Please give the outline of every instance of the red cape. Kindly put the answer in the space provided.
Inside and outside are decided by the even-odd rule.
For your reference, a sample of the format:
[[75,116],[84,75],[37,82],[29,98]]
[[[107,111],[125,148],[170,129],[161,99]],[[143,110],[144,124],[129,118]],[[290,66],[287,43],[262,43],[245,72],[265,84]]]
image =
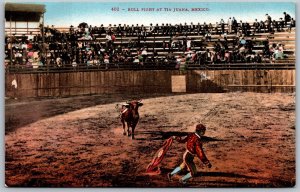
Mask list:
[[158,175],[160,172],[160,170],[158,166],[160,164],[164,157],[167,152],[172,144],[173,140],[173,139],[171,136],[169,139],[165,140],[162,147],[155,153],[154,157],[149,165],[147,166],[146,173],[156,172]]

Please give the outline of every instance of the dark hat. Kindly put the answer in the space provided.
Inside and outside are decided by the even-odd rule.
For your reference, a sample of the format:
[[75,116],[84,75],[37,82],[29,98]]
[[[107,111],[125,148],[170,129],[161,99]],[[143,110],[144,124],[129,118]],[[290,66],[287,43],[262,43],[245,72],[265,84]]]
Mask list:
[[196,132],[205,131],[206,129],[206,127],[202,124],[197,124],[196,127]]

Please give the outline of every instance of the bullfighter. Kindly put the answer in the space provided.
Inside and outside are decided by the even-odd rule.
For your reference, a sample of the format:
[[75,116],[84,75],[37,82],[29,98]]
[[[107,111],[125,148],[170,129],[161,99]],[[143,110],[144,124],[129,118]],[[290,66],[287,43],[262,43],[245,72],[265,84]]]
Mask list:
[[190,178],[194,177],[197,172],[197,170],[194,161],[193,163],[194,157],[195,156],[196,156],[209,168],[213,167],[212,166],[210,162],[207,158],[203,150],[202,145],[201,136],[205,135],[206,127],[202,124],[198,124],[194,133],[192,133],[187,136],[183,138],[178,136],[172,136],[174,137],[172,138],[181,143],[185,143],[186,141],[186,150],[184,154],[183,155],[183,162],[170,173],[168,173],[168,178],[171,182],[173,176],[178,173],[182,170],[186,168],[190,171],[186,175],[179,179],[179,183],[185,184]]

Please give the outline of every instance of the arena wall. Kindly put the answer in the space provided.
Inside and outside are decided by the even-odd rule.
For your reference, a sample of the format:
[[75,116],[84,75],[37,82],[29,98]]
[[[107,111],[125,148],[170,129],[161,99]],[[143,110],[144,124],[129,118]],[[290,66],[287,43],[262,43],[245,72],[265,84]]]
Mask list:
[[[5,80],[6,97],[16,97],[20,98],[37,97],[64,97],[80,95],[106,94],[121,93],[172,93],[172,84],[171,77],[177,75],[186,75],[186,90],[188,93],[201,92],[218,92],[239,91],[262,92],[295,92],[295,70],[211,70],[207,71],[203,70],[190,70],[183,73],[176,70],[153,70],[149,71],[100,71],[78,72],[37,73],[12,74],[6,73]],[[17,79],[17,90],[12,85],[13,79]]]

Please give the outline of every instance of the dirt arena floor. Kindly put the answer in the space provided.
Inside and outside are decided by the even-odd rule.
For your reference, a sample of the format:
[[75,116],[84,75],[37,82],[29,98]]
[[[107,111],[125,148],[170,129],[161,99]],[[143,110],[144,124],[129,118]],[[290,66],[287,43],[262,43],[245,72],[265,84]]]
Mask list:
[[[237,93],[189,94],[142,96],[144,105],[139,109],[140,119],[136,129],[136,140],[123,135],[119,115],[115,108],[115,104],[126,101],[129,97],[106,95],[39,100],[6,100],[5,167],[5,184],[12,187],[144,187],[291,187],[295,185],[296,176],[295,171],[295,95],[286,93]],[[204,146],[207,156],[213,165],[211,169],[205,168],[199,159],[195,160],[199,173],[185,185],[180,184],[177,176],[171,183],[167,178],[166,174],[181,163],[186,145],[174,142],[161,165],[161,175],[146,175],[145,170],[156,152],[167,138],[173,135],[183,135],[194,130],[195,124],[202,122],[208,127],[204,139]],[[179,177],[186,173],[182,172]]]

